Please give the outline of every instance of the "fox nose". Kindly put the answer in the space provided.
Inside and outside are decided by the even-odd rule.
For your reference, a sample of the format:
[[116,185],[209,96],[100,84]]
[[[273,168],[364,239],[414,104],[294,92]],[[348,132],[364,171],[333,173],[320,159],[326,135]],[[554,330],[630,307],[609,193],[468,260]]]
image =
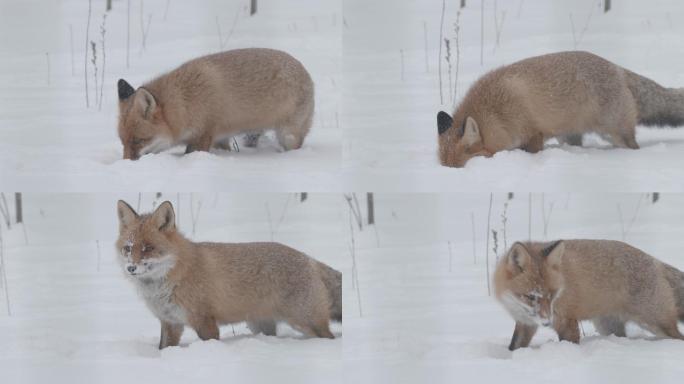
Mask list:
[[136,268],[136,266],[134,265],[130,265],[128,266],[127,267],[127,271],[132,274],[133,273],[135,272]]

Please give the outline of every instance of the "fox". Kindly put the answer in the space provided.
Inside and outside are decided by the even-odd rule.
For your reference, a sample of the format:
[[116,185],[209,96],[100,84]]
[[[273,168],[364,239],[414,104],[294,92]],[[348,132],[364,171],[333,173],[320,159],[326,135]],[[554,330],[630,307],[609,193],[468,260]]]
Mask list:
[[494,70],[484,75],[473,84],[452,115],[440,110],[437,115],[439,161],[443,166],[461,168],[472,158],[478,156],[490,157],[499,151],[519,149],[532,153],[542,151],[546,139],[555,138],[562,144],[582,146],[582,134],[592,132],[597,133],[617,148],[639,149],[635,136],[636,124],[648,126],[681,126],[684,122],[684,88],[666,88],[651,80],[619,66],[592,53],[581,51],[566,51],[528,58]]
[[300,149],[312,125],[315,104],[314,97],[314,84],[310,75],[301,62],[285,52],[266,48],[247,48],[226,51],[197,58],[134,89],[125,79],[119,79],[117,84],[119,105],[118,135],[123,146],[123,159],[136,160],[147,153],[157,153],[178,145],[186,145],[186,154],[196,151],[208,151],[213,147],[229,149],[233,137],[240,134],[247,134],[246,146],[255,147],[261,134],[268,129],[273,129],[280,145],[284,151]]
[[117,205],[119,224],[119,236],[116,242],[119,263],[126,278],[131,281],[148,308],[161,324],[159,349],[178,345],[185,327],[193,328],[201,340],[219,339],[219,325],[246,322],[252,333],[276,336],[277,322],[285,322],[308,337],[335,339],[329,327],[330,322],[342,322],[342,273],[288,246],[276,242],[232,243],[195,243],[185,238],[176,228],[173,206],[167,201],[161,204],[152,213],[140,214],[121,199]]
[[684,321],[684,273],[636,248],[620,241],[579,239],[548,242],[515,243],[498,263],[493,277],[495,296],[515,320],[515,327],[508,349],[512,351],[519,348],[528,347],[539,326],[550,326],[557,332],[559,339],[579,344],[580,337],[578,322],[582,320],[591,320],[600,335],[626,336],[625,327],[626,322],[632,322],[660,337],[684,340],[683,336],[678,329],[678,322]]

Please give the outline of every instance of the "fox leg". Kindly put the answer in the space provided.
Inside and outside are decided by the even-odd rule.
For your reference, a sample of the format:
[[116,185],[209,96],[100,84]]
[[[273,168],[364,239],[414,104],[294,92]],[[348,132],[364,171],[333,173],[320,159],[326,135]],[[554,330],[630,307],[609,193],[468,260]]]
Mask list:
[[684,340],[684,335],[681,334],[678,329],[677,319],[676,318],[664,324],[660,324],[657,328],[662,334],[668,337],[676,339]]
[[558,138],[559,143],[562,144],[567,144],[573,146],[582,146],[583,141],[583,137],[582,134],[570,134],[572,135],[567,135],[559,137]]
[[332,333],[329,328],[329,323],[327,319],[324,321],[320,321],[315,324],[313,324],[309,327],[309,333],[316,337],[321,338],[326,338],[333,339],[336,337]]
[[249,133],[245,135],[244,141],[244,145],[247,147],[252,148],[256,147],[260,137],[262,133],[260,132],[255,132],[253,133]]
[[208,132],[206,132],[199,137],[188,143],[185,153],[187,154],[192,152],[199,151],[203,151],[207,152],[210,150],[213,143],[213,139],[212,135]]
[[329,328],[330,321],[329,318],[329,304],[319,306],[320,310],[317,311],[313,318],[311,322],[311,329],[316,337],[334,339],[335,337],[331,332]]
[[544,141],[544,137],[542,133],[537,133],[533,135],[533,137],[521,148],[524,150],[531,153],[536,153],[542,150],[543,149]]
[[326,310],[317,311],[314,313],[304,311],[300,313],[292,314],[290,318],[286,319],[289,324],[301,332],[310,337],[328,338],[333,339],[335,338],[329,328],[329,312],[325,306]]
[[624,137],[625,143],[628,148],[633,149],[638,149],[640,148],[637,142],[634,134],[632,134],[632,135]]
[[198,336],[201,340],[205,340],[214,339],[219,340],[220,336],[218,327],[216,322],[213,318],[209,317],[199,319],[193,324],[193,328],[194,328]]
[[566,340],[578,344],[580,339],[579,326],[577,320],[555,317],[553,323],[553,327],[558,334],[560,341]]
[[284,150],[287,151],[301,148],[304,139],[304,135],[296,129],[292,129],[288,127],[284,127],[277,130],[276,134],[278,141]]
[[213,143],[213,147],[224,150],[231,151],[233,150],[234,137],[227,137]]
[[313,101],[312,101],[304,107],[304,110],[296,115],[288,121],[283,122],[276,130],[276,135],[279,142],[285,151],[296,149],[298,149],[302,146],[304,139],[308,133],[312,125],[314,108]]
[[178,346],[184,329],[184,325],[180,324],[173,324],[162,322],[161,325],[161,334],[160,338],[159,349],[165,348],[169,346]]
[[267,336],[276,336],[276,322],[272,320],[260,320],[258,321],[248,321],[247,324],[248,328],[256,335],[257,334],[262,333]]
[[325,338],[334,339],[335,337],[332,333],[329,328],[329,323],[327,319],[324,321],[319,321],[315,323],[307,322],[309,323],[304,323],[296,321],[288,321],[288,323],[296,329],[303,333],[307,336],[312,337]]
[[322,321],[317,324],[313,326],[313,330],[316,336],[320,338],[325,338],[334,339],[335,337],[332,333],[329,328],[329,322],[326,318],[325,321]]
[[639,149],[638,142],[637,144],[633,131],[632,134],[621,134],[611,133],[608,137],[613,145],[617,147],[624,148],[635,149]]
[[510,343],[508,349],[511,351],[521,348],[528,347],[533,337],[537,330],[537,325],[528,325],[520,322],[516,322],[514,332]]
[[612,334],[619,337],[626,337],[625,324],[626,323],[619,318],[614,316],[605,316],[593,320],[593,324],[599,333],[604,336],[610,335]]
[[610,130],[608,136],[613,145],[617,147],[635,149],[640,149],[635,137],[637,120],[635,116],[631,116],[625,115],[614,127],[618,127],[618,130]]

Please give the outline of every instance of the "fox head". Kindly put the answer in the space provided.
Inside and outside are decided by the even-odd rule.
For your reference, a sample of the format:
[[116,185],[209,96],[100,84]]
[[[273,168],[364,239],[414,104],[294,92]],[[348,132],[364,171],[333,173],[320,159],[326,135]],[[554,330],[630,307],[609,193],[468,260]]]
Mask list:
[[158,153],[172,146],[173,141],[171,130],[164,117],[162,107],[148,90],[142,87],[134,90],[132,86],[121,78],[118,82],[119,112],[120,110],[118,129],[119,136],[124,148],[123,158],[135,160],[147,153]]
[[552,323],[553,309],[553,299],[562,287],[562,279],[560,268],[565,248],[563,241],[558,241],[551,244],[529,244],[515,243],[497,265],[494,278],[495,292],[497,298],[517,321],[530,325],[542,325],[547,326]]
[[164,277],[174,267],[176,260],[174,253],[173,238],[177,234],[175,226],[175,217],[172,205],[167,201],[163,203],[151,214],[138,215],[126,202],[119,200],[117,206],[119,221],[119,237],[116,244],[118,249],[120,263],[126,275],[133,278],[157,280]]
[[485,149],[479,127],[478,123],[473,117],[465,116],[460,119],[453,119],[447,112],[441,111],[437,114],[437,120],[439,147],[439,154],[441,165],[459,168],[465,166],[466,162],[473,157],[478,156],[491,156],[492,154]]

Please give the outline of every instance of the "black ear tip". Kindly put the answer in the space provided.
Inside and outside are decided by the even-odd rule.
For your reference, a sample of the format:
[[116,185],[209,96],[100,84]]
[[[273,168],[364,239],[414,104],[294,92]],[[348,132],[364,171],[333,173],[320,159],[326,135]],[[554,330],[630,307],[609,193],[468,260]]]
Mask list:
[[542,250],[542,254],[544,257],[548,257],[551,253],[558,245],[562,243],[562,240],[557,240]]
[[123,79],[119,79],[117,83],[119,99],[124,100],[131,96],[135,91],[131,85]]
[[441,134],[443,133],[450,128],[453,122],[453,120],[451,116],[447,113],[443,111],[440,111],[437,115],[437,119],[438,133]]

